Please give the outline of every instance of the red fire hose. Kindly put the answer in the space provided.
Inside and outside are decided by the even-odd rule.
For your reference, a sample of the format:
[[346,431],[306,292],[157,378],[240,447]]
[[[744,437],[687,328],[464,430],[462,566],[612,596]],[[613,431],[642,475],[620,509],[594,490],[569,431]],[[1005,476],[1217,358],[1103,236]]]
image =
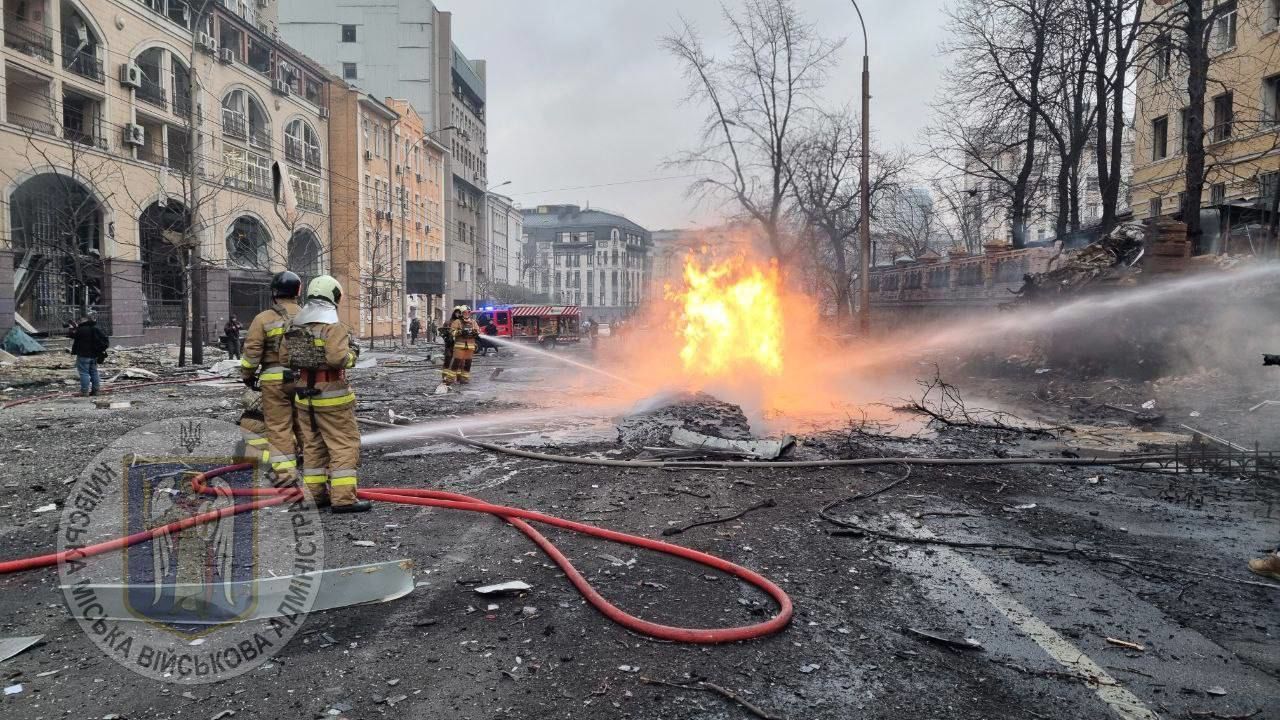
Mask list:
[[[792,602],[783,590],[766,578],[748,569],[714,556],[665,542],[609,530],[532,511],[492,504],[461,494],[421,489],[377,488],[358,491],[359,497],[369,500],[487,513],[502,518],[525,534],[561,568],[577,590],[604,616],[632,631],[659,639],[694,644],[718,644],[758,638],[779,632],[789,623],[793,610]],[[767,621],[753,625],[719,629],[680,628],[646,621],[619,609],[597,592],[556,546],[528,522],[538,522],[619,543],[680,557],[740,578],[768,594],[779,606],[778,614]],[[234,490],[208,488],[204,480],[224,474],[251,468],[251,464],[238,464],[209,471],[194,478],[193,487],[199,493],[259,497],[263,499],[193,516],[173,523],[83,548],[0,563],[0,575],[46,567],[122,549],[171,532],[214,521],[223,517],[280,504],[299,497],[298,489],[257,488]]]

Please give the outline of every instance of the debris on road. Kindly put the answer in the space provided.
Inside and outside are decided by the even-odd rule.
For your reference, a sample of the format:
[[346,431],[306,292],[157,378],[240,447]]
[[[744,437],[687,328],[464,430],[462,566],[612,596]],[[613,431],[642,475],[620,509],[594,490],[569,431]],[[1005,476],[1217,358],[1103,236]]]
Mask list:
[[30,636],[7,638],[0,638],[0,662],[7,660],[19,654],[33,646],[43,639],[45,635],[38,635],[34,636]]
[[975,639],[971,638],[966,638],[959,640],[939,635],[929,632],[913,628],[905,628],[904,632],[909,635],[917,638],[957,649],[983,651],[985,649],[981,643]]
[[1135,643],[1110,637],[1106,637],[1106,642],[1114,646],[1136,651],[1141,652],[1145,652],[1146,648],[1142,645]]
[[509,581],[501,583],[474,588],[474,593],[484,596],[509,594],[528,591],[533,587],[524,581]]
[[776,502],[771,498],[755,504],[733,515],[710,520],[694,522],[687,525],[667,528],[662,531],[662,536],[670,536],[680,534],[694,528],[708,525],[724,523],[741,518],[749,513],[759,509],[776,507]]

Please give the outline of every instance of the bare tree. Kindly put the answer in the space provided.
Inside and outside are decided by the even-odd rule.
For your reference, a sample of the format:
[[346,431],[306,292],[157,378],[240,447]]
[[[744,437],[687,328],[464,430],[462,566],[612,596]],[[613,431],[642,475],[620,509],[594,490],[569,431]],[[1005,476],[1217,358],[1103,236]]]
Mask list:
[[921,187],[900,186],[894,190],[884,205],[887,211],[880,213],[879,225],[894,244],[894,255],[904,254],[916,259],[929,250],[935,250],[944,236],[944,214],[929,191]]
[[770,249],[781,266],[788,262],[793,248],[788,246],[783,227],[792,180],[790,169],[797,149],[796,139],[816,110],[815,92],[823,85],[840,42],[826,39],[800,17],[790,0],[747,0],[739,7],[722,6],[723,17],[730,30],[731,48],[725,60],[710,55],[697,31],[687,21],[679,31],[665,37],[661,44],[680,61],[690,85],[689,98],[709,107],[699,147],[676,157],[670,164],[705,174],[690,187],[691,195],[716,198],[736,204],[741,212],[761,226]]
[[[839,320],[852,316],[855,284],[859,262],[857,237],[860,220],[860,136],[855,118],[847,113],[822,113],[802,138],[797,140],[788,176],[793,212],[800,227],[798,248],[804,252],[810,281],[830,290]],[[905,155],[873,151],[870,180],[873,218],[885,197],[897,191],[909,161]]]
[[931,180],[929,186],[934,202],[940,205],[940,215],[938,229],[951,248],[974,254],[981,252],[983,241],[981,235],[983,223],[982,212],[982,203],[978,197],[979,191],[972,188],[966,188],[962,178],[955,175],[949,175]]
[[1083,0],[1088,27],[1096,39],[1091,48],[1093,55],[1090,71],[1092,75],[1095,131],[1094,145],[1101,202],[1101,230],[1105,233],[1112,229],[1117,221],[1123,176],[1124,135],[1127,125],[1124,109],[1143,27],[1140,21],[1145,9],[1145,0]]

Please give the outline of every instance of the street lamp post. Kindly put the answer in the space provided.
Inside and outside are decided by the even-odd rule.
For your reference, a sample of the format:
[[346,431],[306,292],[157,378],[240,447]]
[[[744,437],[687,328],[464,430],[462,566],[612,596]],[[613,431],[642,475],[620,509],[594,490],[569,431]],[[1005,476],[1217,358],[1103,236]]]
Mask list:
[[867,34],[864,20],[856,0],[851,0],[859,19],[864,41],[864,53],[862,59],[861,87],[862,91],[860,208],[859,247],[860,261],[859,284],[859,327],[864,337],[870,334],[870,296],[869,292],[870,254],[871,245],[870,236],[869,125],[870,94],[869,85],[870,79]]

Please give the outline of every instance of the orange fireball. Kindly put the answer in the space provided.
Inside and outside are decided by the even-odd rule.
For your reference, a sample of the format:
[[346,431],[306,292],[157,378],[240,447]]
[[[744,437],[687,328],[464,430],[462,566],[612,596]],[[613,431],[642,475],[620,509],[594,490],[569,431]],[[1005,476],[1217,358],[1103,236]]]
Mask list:
[[675,303],[676,327],[684,342],[679,354],[686,373],[693,376],[720,377],[756,370],[770,376],[781,375],[783,368],[784,321],[781,296],[781,284],[776,264],[765,267],[750,265],[742,258],[710,263],[704,268],[693,258],[689,258],[684,267],[684,288],[667,289],[667,299]]

